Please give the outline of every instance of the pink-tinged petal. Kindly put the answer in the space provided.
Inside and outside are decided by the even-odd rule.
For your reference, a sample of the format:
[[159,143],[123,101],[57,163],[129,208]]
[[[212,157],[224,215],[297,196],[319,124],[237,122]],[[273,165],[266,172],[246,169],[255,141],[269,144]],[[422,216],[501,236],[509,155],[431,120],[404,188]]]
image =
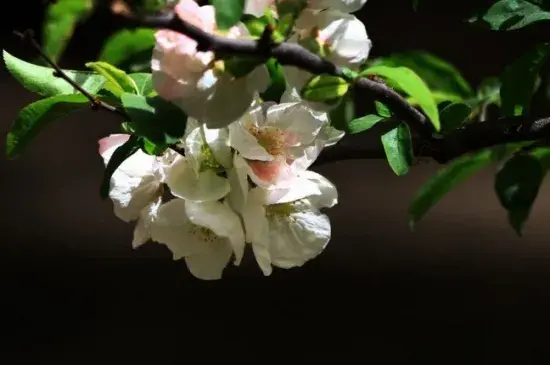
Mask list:
[[126,134],[113,134],[111,135],[103,138],[98,141],[99,147],[99,153],[100,155],[104,155],[107,151],[108,150],[112,148],[115,148],[123,144],[129,139],[130,135]]
[[201,20],[203,30],[209,33],[214,33],[216,26],[215,10],[214,6],[210,5],[200,7],[199,16]]
[[279,184],[293,180],[295,176],[293,170],[286,162],[284,156],[278,156],[274,161],[260,161],[250,160],[248,161],[250,178],[257,186],[267,187],[275,184]]
[[202,28],[202,20],[200,16],[200,6],[193,0],[181,0],[174,8],[175,13],[177,14],[179,18],[188,22],[194,25],[194,26]]

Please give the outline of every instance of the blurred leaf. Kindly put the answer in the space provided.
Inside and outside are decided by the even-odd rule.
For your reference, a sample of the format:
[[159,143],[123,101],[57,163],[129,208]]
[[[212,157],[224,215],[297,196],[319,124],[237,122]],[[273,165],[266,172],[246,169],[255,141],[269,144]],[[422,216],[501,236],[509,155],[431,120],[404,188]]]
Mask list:
[[374,74],[386,78],[389,83],[404,91],[404,92],[418,100],[420,107],[426,114],[437,131],[440,131],[440,123],[437,105],[429,89],[422,79],[413,71],[405,67],[374,66],[363,71],[361,74],[366,75]]
[[99,60],[119,67],[127,61],[144,52],[150,53],[154,47],[155,41],[155,30],[147,28],[137,28],[135,29],[124,29],[119,31],[112,35],[106,40],[100,53]]
[[347,93],[343,98],[339,104],[334,108],[329,111],[329,117],[331,126],[340,131],[350,132],[349,128],[349,124],[351,120],[355,118],[355,104],[352,93]]
[[497,30],[506,31],[519,29],[540,21],[550,20],[550,0],[500,0],[491,5],[487,9],[480,12],[470,19],[469,22],[474,23],[485,22],[493,30]]
[[254,69],[264,62],[262,60],[256,57],[242,56],[233,56],[229,58],[224,60],[225,68],[227,71],[237,78],[243,77],[247,75],[254,70]]
[[480,84],[477,90],[477,94],[476,95],[478,102],[483,103],[501,105],[500,98],[500,91],[501,83],[499,78],[495,77],[488,77],[483,80]]
[[267,61],[265,65],[268,70],[270,78],[270,84],[264,93],[260,94],[263,101],[274,101],[278,103],[286,89],[286,82],[282,68],[276,59],[271,58]]
[[121,97],[122,104],[131,121],[130,125],[137,135],[147,138],[149,141],[162,148],[169,144],[177,143],[183,136],[185,132],[187,121],[187,117],[180,108],[169,102],[157,96],[153,97],[148,97],[137,95],[130,93],[124,93]]
[[410,131],[407,125],[402,122],[399,126],[381,136],[381,140],[390,166],[395,173],[399,176],[405,175],[408,172],[413,160],[412,141]]
[[139,140],[139,144],[142,151],[149,155],[160,156],[166,151],[167,147],[166,145],[159,146],[145,138],[140,138]]
[[85,66],[90,68],[102,75],[107,79],[107,83],[103,87],[111,92],[119,98],[124,92],[135,93],[139,92],[135,81],[123,71],[114,66],[102,61],[95,62],[87,62]]
[[542,65],[546,62],[550,53],[550,43],[547,43],[539,45],[533,50],[524,54],[505,70],[501,78],[500,96],[502,105],[502,112],[504,116],[516,116],[528,113],[531,100]]
[[315,75],[304,86],[301,91],[301,97],[306,100],[320,102],[333,102],[343,97],[347,92],[349,88],[348,82],[342,78],[330,75]]
[[[17,58],[13,56],[4,50],[3,55],[4,61],[8,70],[26,89],[30,91],[46,97],[52,96],[79,93],[69,83],[61,78],[54,76],[54,71],[52,68],[35,65]],[[91,72],[63,70],[66,75],[78,85],[92,94],[97,93],[102,87],[106,80],[103,76]]]
[[76,25],[88,15],[90,14],[93,8],[93,0],[58,0],[47,6],[43,26],[43,50],[54,62],[58,60],[61,55],[64,51],[72,36]]
[[474,93],[470,85],[463,77],[458,69],[448,62],[430,53],[422,51],[413,51],[391,55],[378,59],[373,62],[372,66],[405,67],[410,69],[416,73],[427,85],[433,94],[437,103],[447,100],[454,102],[458,102],[464,99],[472,98]]
[[139,140],[136,136],[132,135],[125,143],[120,146],[114,151],[105,168],[102,182],[100,188],[100,195],[102,199],[106,199],[109,195],[111,179],[113,174],[124,161],[130,157],[140,149]]
[[508,218],[511,225],[519,236],[521,236],[525,222],[529,216],[532,206],[538,194],[539,189],[544,177],[544,172],[542,166],[536,158],[530,155],[524,154],[518,154],[509,159],[498,172],[495,179],[495,191],[501,204],[508,212]]
[[149,96],[153,96],[152,93],[155,93],[152,82],[152,75],[148,73],[134,73],[127,75],[135,82],[138,93],[138,95]]
[[376,124],[387,118],[374,114],[370,114],[362,117],[354,119],[349,122],[345,131],[352,134],[360,133],[367,130],[371,128]]
[[8,158],[13,158],[20,154],[45,126],[74,111],[88,107],[90,103],[88,99],[80,94],[73,94],[71,95],[60,95],[51,97],[37,101],[28,105],[21,110],[7,135],[6,144],[6,152]]
[[460,103],[451,104],[446,107],[441,111],[440,115],[442,127],[442,131],[451,131],[455,129],[460,126],[463,122],[467,120],[472,111],[472,110],[468,105]]
[[214,5],[215,11],[215,16],[218,29],[223,30],[227,30],[233,26],[237,24],[243,14],[245,2],[245,0],[210,0],[210,4]]

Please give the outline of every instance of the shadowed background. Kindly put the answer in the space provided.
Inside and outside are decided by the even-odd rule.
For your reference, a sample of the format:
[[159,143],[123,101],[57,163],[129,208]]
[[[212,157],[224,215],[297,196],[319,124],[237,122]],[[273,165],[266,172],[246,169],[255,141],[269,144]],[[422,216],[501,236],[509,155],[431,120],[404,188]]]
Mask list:
[[[299,270],[276,270],[271,277],[263,277],[249,253],[242,268],[228,268],[221,282],[202,282],[191,277],[183,263],[173,262],[164,246],[149,244],[137,250],[131,249],[132,226],[115,219],[110,202],[102,202],[97,193],[104,167],[97,153],[97,139],[119,130],[117,118],[106,113],[87,111],[62,119],[44,131],[21,157],[11,162],[0,158],[2,208],[0,258],[1,327],[0,357],[10,358],[6,364],[65,363],[172,363],[198,360],[206,363],[223,360],[245,362],[302,360],[353,361],[411,364],[423,364],[427,360],[463,364],[516,360],[526,364],[543,363],[550,296],[550,228],[548,224],[550,183],[544,184],[522,239],[516,238],[492,189],[493,170],[481,172],[452,192],[411,233],[407,224],[407,208],[417,188],[440,167],[433,163],[419,163],[407,177],[396,177],[385,161],[367,160],[343,161],[315,168],[338,186],[341,203],[328,211],[333,225],[333,238],[325,252]],[[517,33],[498,34],[472,28],[461,22],[463,8],[450,12],[434,1],[414,14],[409,1],[370,1],[360,14],[374,43],[373,57],[404,50],[426,49],[454,63],[475,87],[484,76],[499,75],[505,66],[540,39],[538,29],[529,31],[528,41]],[[77,32],[60,66],[77,68],[95,57],[111,23],[100,29],[97,25],[113,21],[105,14],[99,14]],[[19,109],[35,99],[2,69],[0,76],[1,115],[0,130],[4,136]],[[3,15],[2,47],[18,57],[30,59],[36,55],[8,34],[9,30],[39,26],[42,14],[39,8],[25,17]],[[22,15],[29,3],[14,4]]]

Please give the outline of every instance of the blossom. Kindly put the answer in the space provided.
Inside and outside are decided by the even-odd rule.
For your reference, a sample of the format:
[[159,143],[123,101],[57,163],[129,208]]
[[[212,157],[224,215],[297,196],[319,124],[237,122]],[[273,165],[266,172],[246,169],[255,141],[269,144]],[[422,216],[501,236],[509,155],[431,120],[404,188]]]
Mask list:
[[172,253],[174,260],[184,259],[190,272],[196,277],[205,280],[216,280],[221,278],[223,271],[230,261],[231,257],[235,257],[234,264],[239,265],[244,253],[245,243],[245,237],[240,219],[236,213],[232,211],[226,203],[217,201],[211,201],[202,203],[187,201],[183,199],[174,199],[162,205],[158,210],[156,218],[151,227],[151,237],[153,241],[166,245]]
[[[128,222],[138,220],[134,234],[133,246],[136,247],[148,241],[148,227],[161,203],[163,191],[163,182],[170,168],[175,155],[171,151],[160,157],[148,155],[139,150],[123,162],[114,172],[111,177],[109,195],[113,203],[115,215],[123,221]],[[129,134],[114,134],[99,140],[99,152],[103,159],[106,166],[115,150],[129,139]]]
[[257,262],[265,275],[270,275],[273,267],[289,268],[301,266],[321,253],[331,239],[331,228],[329,218],[318,209],[333,207],[337,202],[337,191],[332,183],[317,173],[309,171],[305,171],[300,174],[298,183],[288,187],[265,189],[258,187],[253,188],[248,192],[242,212],[246,235],[246,240],[251,244]]
[[197,202],[222,199],[230,191],[229,181],[220,174],[232,167],[232,152],[229,143],[229,132],[227,128],[215,129],[210,129],[189,118],[192,125],[196,125],[185,138],[184,146],[186,157],[180,156],[173,164],[169,175],[165,181],[174,196]]
[[[224,71],[223,63],[215,62],[213,51],[198,51],[196,41],[182,34],[167,30],[158,30],[155,35],[156,40],[151,64],[154,88],[161,97],[176,104],[190,116],[204,122],[211,128],[220,128],[239,118],[250,106],[257,93],[262,91],[268,86],[269,76],[265,67],[261,65],[245,76],[237,78]],[[192,0],[181,0],[174,8],[175,13],[182,19],[209,33],[218,33],[215,20],[215,9],[212,5],[200,6]],[[234,38],[248,36],[248,31],[244,25],[239,25],[231,28],[225,35]]]
[[229,126],[229,134],[230,144],[246,162],[251,180],[257,185],[264,187],[276,184],[291,184],[298,171],[306,169],[313,163],[324,146],[316,137],[327,122],[327,118],[315,113],[300,102],[278,104],[272,103],[264,103],[252,109],[237,122],[233,123]]
[[313,9],[330,9],[337,10],[344,13],[350,13],[355,12],[362,8],[366,3],[367,0],[307,0],[308,8]]

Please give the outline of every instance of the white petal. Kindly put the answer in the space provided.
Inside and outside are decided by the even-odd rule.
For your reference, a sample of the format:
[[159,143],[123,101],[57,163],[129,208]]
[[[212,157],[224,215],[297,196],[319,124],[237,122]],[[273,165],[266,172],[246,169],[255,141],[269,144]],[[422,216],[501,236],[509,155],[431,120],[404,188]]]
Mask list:
[[134,230],[132,246],[134,249],[146,243],[150,238],[150,232],[151,226],[154,222],[157,216],[160,207],[162,203],[162,197],[158,197],[158,198],[143,209],[137,222]]
[[131,176],[121,171],[115,171],[112,177],[110,187],[109,196],[113,203],[115,215],[122,220],[128,222],[137,219],[142,211],[151,201],[155,199],[158,194],[160,185],[153,175],[141,177]]
[[250,159],[264,161],[270,161],[274,159],[258,142],[256,138],[249,132],[241,122],[236,122],[229,125],[230,145],[235,149],[246,159]]
[[304,148],[297,149],[297,152],[291,151],[294,156],[298,156],[292,163],[292,168],[299,173],[300,171],[304,171],[308,169],[318,157],[324,147],[324,142],[318,139],[313,142],[313,144]]
[[197,175],[200,170],[202,159],[202,150],[205,142],[203,136],[202,130],[200,126],[191,131],[188,135],[185,140],[185,147],[186,159],[193,169],[193,170]]
[[341,11],[346,13],[350,13],[355,12],[362,8],[365,4],[367,0],[309,0],[309,7],[316,9],[332,9]]
[[264,275],[270,275],[272,271],[271,262],[269,251],[269,224],[266,215],[265,208],[260,199],[252,191],[252,195],[247,200],[242,213],[243,221],[245,227],[246,237],[246,241],[251,243],[256,260]]
[[253,183],[262,187],[269,187],[275,184],[282,185],[286,184],[287,186],[291,184],[295,176],[295,170],[288,165],[284,156],[279,155],[272,161],[263,161],[249,160],[247,161],[248,167],[248,173]]
[[218,280],[222,278],[222,274],[230,259],[233,253],[231,246],[224,241],[220,240],[208,245],[213,248],[209,253],[205,254],[195,255],[185,257],[185,261],[191,274],[196,277],[203,280]]
[[247,85],[249,92],[254,93],[260,93],[265,91],[269,85],[271,81],[270,76],[268,70],[264,64],[257,67],[246,76],[247,80]]
[[159,243],[164,244],[172,251],[174,260],[180,259],[190,255],[205,254],[210,252],[210,248],[202,241],[197,239],[194,233],[195,226],[189,220],[186,214],[185,208],[186,202],[181,199],[174,199],[162,205],[159,209],[155,221],[151,224],[150,231],[152,240]]
[[232,153],[231,148],[229,144],[229,131],[227,128],[215,129],[210,129],[204,126],[204,138],[207,144],[211,150],[213,155],[217,162],[225,168],[230,168],[232,165]]
[[265,194],[263,200],[266,205],[285,203],[292,202],[306,198],[316,196],[320,196],[322,193],[317,183],[308,179],[301,177],[297,177],[289,187],[278,188],[275,186],[269,189],[262,189]]
[[229,239],[231,245],[235,253],[235,265],[239,264],[243,256],[245,244],[245,237],[240,219],[236,213],[226,204],[216,201],[203,203],[187,202],[186,207],[186,213],[189,219],[193,224],[207,228],[214,232],[217,236]]
[[227,197],[230,205],[236,212],[241,213],[247,199],[247,195],[249,187],[248,178],[248,166],[244,160],[239,154],[235,153],[233,164],[233,168],[227,170],[227,176],[230,186],[230,191]]
[[317,195],[312,195],[307,198],[315,208],[330,208],[338,203],[338,194],[335,185],[323,176],[315,172],[309,170],[305,171],[301,174],[301,177],[305,178],[316,185],[319,190],[320,190],[321,194]]
[[301,145],[311,143],[319,132],[324,123],[324,120],[317,118],[305,104],[301,103],[290,103],[286,104],[279,104],[270,108],[267,112],[267,119],[269,124],[277,126],[287,134],[294,139],[294,142],[288,142],[292,145]]
[[330,240],[331,234],[331,229],[330,222],[327,216],[318,212],[313,211],[293,213],[292,220],[287,224],[271,225],[271,238],[270,253],[273,265],[283,268],[289,268],[301,266],[306,262],[320,254],[324,249]]
[[204,201],[219,200],[229,193],[230,187],[228,180],[222,177],[217,175],[215,171],[208,169],[199,173],[198,176],[194,173],[193,169],[186,158],[177,162],[172,168],[171,172],[167,178],[166,183],[174,196],[182,198],[187,200],[199,202]]
[[253,15],[257,17],[261,17],[262,16],[264,11],[273,3],[273,0],[246,0],[244,11],[245,14],[249,14]]

